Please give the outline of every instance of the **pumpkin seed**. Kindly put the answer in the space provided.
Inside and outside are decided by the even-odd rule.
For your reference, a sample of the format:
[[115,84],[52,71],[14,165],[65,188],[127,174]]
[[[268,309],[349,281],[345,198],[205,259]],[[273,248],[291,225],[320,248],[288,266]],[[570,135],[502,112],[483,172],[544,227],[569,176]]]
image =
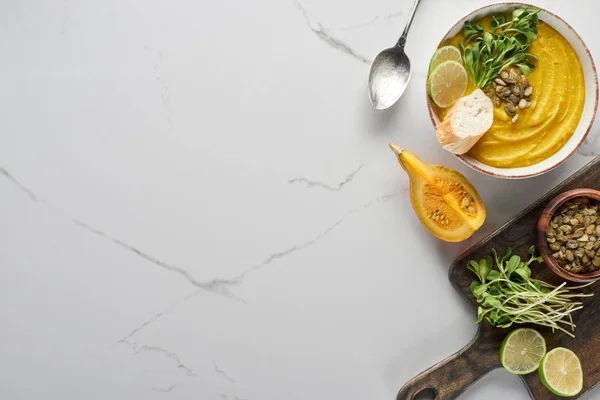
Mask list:
[[564,255],[566,259],[570,262],[573,262],[574,260],[574,255],[572,251],[571,250],[567,250]]
[[516,109],[514,104],[509,102],[509,103],[506,104],[505,109],[506,113],[510,116],[512,116],[515,114],[516,110]]
[[587,250],[586,248],[585,253],[588,257],[593,258],[595,255],[595,251],[591,250]]
[[521,99],[518,104],[518,105],[520,109],[524,109],[527,108],[527,100],[523,99]]
[[525,88],[525,89],[529,86],[529,82],[527,78],[524,78],[523,81],[523,88]]
[[533,92],[533,86],[528,86],[526,90],[524,92],[524,96],[528,98],[532,96]]
[[572,231],[572,227],[569,225],[568,225],[565,224],[560,226],[560,230],[566,234],[570,234]]
[[503,80],[499,78],[496,78],[494,81],[497,85],[502,86],[506,86],[506,82]]

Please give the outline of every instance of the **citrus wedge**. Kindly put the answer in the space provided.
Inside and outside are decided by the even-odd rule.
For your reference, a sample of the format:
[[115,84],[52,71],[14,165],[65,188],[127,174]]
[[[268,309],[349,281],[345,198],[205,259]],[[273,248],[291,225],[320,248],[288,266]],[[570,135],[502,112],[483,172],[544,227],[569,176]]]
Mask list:
[[438,49],[433,55],[430,62],[429,71],[430,72],[443,62],[448,61],[454,61],[462,63],[462,56],[460,51],[457,47],[450,45],[444,46]]
[[500,352],[500,361],[504,368],[510,373],[520,375],[528,374],[537,370],[546,352],[546,344],[542,335],[534,329],[528,328],[520,328],[509,333],[504,340]]
[[539,367],[539,374],[543,384],[552,392],[557,395],[565,397],[569,397],[574,396],[581,392],[583,385],[583,373],[580,361],[575,353],[565,348],[560,347],[552,350],[543,358]]
[[433,102],[440,108],[446,108],[451,106],[463,96],[468,84],[468,77],[467,72],[460,62],[452,61],[445,61],[438,65],[431,73],[429,77],[429,94]]

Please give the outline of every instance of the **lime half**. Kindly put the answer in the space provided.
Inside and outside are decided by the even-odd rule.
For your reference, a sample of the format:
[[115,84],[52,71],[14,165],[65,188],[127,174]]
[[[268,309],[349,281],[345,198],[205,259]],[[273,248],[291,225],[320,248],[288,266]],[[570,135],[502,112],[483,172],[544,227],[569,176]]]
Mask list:
[[461,64],[455,61],[445,61],[437,66],[431,73],[429,77],[429,93],[432,100],[436,105],[442,108],[446,108],[451,106],[463,96],[468,84],[468,77],[467,72]]
[[461,63],[462,61],[462,56],[460,51],[457,47],[450,45],[439,48],[434,54],[431,59],[429,67],[429,72],[430,72],[443,62],[448,61],[455,61]]
[[543,384],[552,392],[557,395],[565,397],[574,396],[581,392],[583,385],[583,373],[580,361],[575,353],[568,349],[560,347],[552,350],[546,354],[541,363],[539,369],[539,374]]
[[504,340],[500,350],[500,359],[501,363],[506,370],[513,374],[523,375],[533,372],[537,370],[546,352],[546,344],[542,335],[534,329],[528,328],[520,328],[509,333]]

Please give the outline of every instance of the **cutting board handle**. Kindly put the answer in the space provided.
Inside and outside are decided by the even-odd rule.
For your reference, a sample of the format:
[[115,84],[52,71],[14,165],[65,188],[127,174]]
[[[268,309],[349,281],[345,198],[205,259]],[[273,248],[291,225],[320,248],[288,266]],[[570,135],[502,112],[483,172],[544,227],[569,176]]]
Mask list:
[[400,390],[397,396],[397,400],[412,400],[422,391],[428,389],[435,393],[435,400],[450,400],[455,399],[471,385],[489,372],[501,366],[499,359],[499,347],[490,344],[479,331],[473,340],[458,352],[423,372],[405,384]]

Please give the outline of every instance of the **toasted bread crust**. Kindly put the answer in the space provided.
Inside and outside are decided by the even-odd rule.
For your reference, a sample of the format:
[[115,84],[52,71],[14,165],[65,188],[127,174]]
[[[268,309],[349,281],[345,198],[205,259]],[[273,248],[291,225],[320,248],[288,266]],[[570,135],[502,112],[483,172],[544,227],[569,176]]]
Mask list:
[[[455,154],[466,154],[475,144],[489,129],[493,120],[493,107],[489,98],[478,93],[477,94],[480,109],[484,111],[476,117],[469,116],[461,112],[465,104],[467,98],[475,95],[475,91],[472,95],[462,98],[450,109],[445,118],[438,126],[436,133],[437,139],[443,148]],[[479,131],[470,132],[467,136],[462,136],[457,133],[453,125],[455,119],[466,118],[484,118],[490,120],[484,120],[482,124],[484,128]]]

